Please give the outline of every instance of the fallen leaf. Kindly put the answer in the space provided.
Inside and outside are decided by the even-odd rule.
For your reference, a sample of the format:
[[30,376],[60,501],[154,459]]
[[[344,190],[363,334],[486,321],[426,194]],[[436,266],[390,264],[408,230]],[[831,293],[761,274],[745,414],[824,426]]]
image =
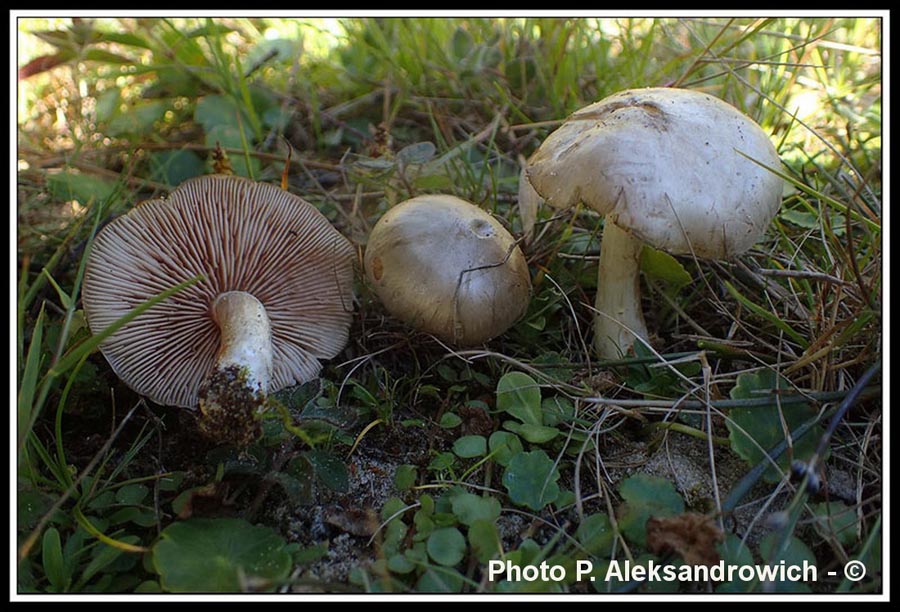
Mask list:
[[366,537],[373,535],[378,527],[378,522],[375,513],[369,509],[345,509],[337,507],[332,507],[327,509],[324,518],[325,522],[338,528],[352,535]]
[[679,554],[685,562],[691,565],[714,565],[719,562],[719,554],[715,546],[725,538],[710,516],[696,513],[686,513],[670,517],[651,517],[646,521],[647,544],[648,550],[655,554],[673,551]]

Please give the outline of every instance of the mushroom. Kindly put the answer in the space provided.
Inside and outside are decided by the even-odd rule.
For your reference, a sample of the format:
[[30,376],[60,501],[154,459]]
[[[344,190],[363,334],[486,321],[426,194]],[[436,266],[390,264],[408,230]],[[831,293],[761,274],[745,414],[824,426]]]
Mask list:
[[316,378],[321,370],[320,359],[333,358],[347,343],[351,318],[354,248],[312,204],[277,187],[233,176],[211,175],[185,181],[166,198],[146,201],[107,225],[94,240],[87,262],[83,288],[83,307],[90,328],[95,334],[159,292],[202,274],[203,279],[144,312],[103,341],[99,347],[114,371],[129,387],[159,404],[200,409],[200,431],[221,442],[245,445],[259,435],[258,415],[269,393]]
[[673,254],[689,254],[698,258],[725,259],[744,252],[757,242],[778,210],[782,194],[782,179],[772,171],[780,168],[780,160],[767,134],[758,124],[721,99],[696,91],[668,88],[647,88],[622,91],[575,112],[541,144],[529,161],[525,174],[537,193],[553,207],[568,207],[582,202],[605,217],[600,257],[594,321],[595,347],[602,359],[616,359],[632,350],[636,335],[646,342],[648,335],[640,304],[639,261],[643,243]]
[[392,315],[416,328],[458,346],[478,345],[504,332],[523,315],[527,308],[531,292],[530,276],[525,258],[512,236],[495,218],[475,205],[456,197],[447,195],[425,195],[410,199],[395,206],[380,219],[370,234],[364,258],[367,279],[385,307]]

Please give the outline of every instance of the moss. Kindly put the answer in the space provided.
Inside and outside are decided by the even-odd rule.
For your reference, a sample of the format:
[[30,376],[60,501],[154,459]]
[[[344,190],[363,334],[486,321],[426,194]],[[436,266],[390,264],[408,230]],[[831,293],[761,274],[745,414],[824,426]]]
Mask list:
[[202,384],[200,391],[200,408],[199,429],[205,436],[218,443],[240,446],[247,446],[261,436],[262,430],[258,416],[266,404],[266,394],[248,384],[246,371],[237,366],[231,366],[217,370]]

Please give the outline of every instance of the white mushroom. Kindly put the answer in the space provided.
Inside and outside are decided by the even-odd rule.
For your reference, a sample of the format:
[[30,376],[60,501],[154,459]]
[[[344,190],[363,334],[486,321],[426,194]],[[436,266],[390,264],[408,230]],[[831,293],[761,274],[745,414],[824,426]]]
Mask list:
[[232,176],[213,175],[190,179],[165,198],[147,201],[107,225],[95,238],[87,263],[83,291],[83,307],[91,330],[98,332],[161,291],[201,274],[204,279],[146,311],[105,340],[99,347],[117,375],[135,391],[160,404],[201,409],[201,429],[219,441],[246,444],[259,432],[255,416],[265,402],[267,394],[317,377],[321,367],[319,360],[332,358],[346,346],[352,317],[353,247],[310,203],[277,187]]
[[702,92],[668,88],[647,88],[619,92],[574,113],[539,146],[526,167],[527,178],[541,197],[554,207],[568,207],[582,202],[605,216],[595,308],[595,347],[602,358],[615,359],[630,351],[637,335],[646,341],[648,335],[640,306],[639,259],[643,242],[673,254],[691,254],[699,258],[724,259],[744,252],[760,239],[781,204],[782,180],[767,168],[780,169],[780,160],[769,138],[759,125],[724,101]]
[[500,223],[489,214],[473,204],[450,195],[427,195],[413,198],[395,206],[380,219],[369,236],[364,261],[367,278],[387,310],[416,329],[430,333],[454,345],[467,346],[476,345],[503,333],[525,313],[530,297],[530,277],[524,256],[512,237]]

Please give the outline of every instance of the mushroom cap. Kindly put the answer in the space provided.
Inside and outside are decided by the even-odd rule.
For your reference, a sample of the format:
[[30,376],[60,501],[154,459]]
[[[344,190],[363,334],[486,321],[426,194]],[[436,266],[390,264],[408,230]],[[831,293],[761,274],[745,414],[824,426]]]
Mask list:
[[315,207],[299,197],[273,186],[234,176],[213,175],[187,180],[166,198],[146,201],[107,225],[94,239],[86,267],[82,296],[86,320],[95,334],[160,292],[202,274],[205,278],[146,311],[101,343],[100,348],[116,374],[132,389],[160,404],[196,408],[200,384],[214,369],[221,336],[210,309],[217,296],[228,291],[247,291],[263,304],[271,324],[273,363],[269,392],[316,378],[321,368],[318,359],[332,358],[346,346],[351,321],[354,248]]
[[364,259],[367,279],[390,314],[418,329],[432,334],[452,344],[466,346],[479,344],[504,332],[525,313],[530,297],[530,276],[525,258],[508,231],[491,215],[467,201],[448,195],[426,195],[413,198],[395,206],[380,219],[369,236]]
[[535,189],[552,207],[569,207],[581,201],[648,244],[675,254],[694,254],[699,257],[722,259],[745,251],[760,239],[781,204],[782,179],[766,168],[780,169],[780,160],[767,134],[751,119],[721,99],[697,91],[669,88],[649,88],[621,91],[574,113],[542,143],[530,160],[526,175]]

